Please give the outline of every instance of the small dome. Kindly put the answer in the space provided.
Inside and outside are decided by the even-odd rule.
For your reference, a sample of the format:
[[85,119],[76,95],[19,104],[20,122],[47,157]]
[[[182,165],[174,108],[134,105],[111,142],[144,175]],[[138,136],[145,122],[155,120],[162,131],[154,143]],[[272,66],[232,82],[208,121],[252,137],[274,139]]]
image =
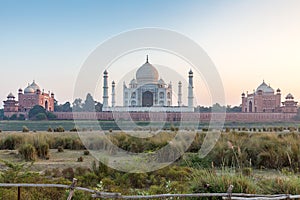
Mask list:
[[278,87],[277,92],[278,93],[282,92],[281,91]]
[[193,74],[193,72],[190,68],[189,74]]
[[257,88],[256,92],[261,91],[264,93],[274,93],[274,89],[269,86],[263,81],[263,83]]
[[9,98],[15,98],[15,97],[12,93],[8,93],[10,94],[6,97]]
[[245,93],[243,91],[242,96],[245,97]]
[[157,83],[159,75],[157,70],[153,65],[148,62],[148,56],[145,64],[144,64],[137,70],[136,75],[137,82],[138,84],[142,84]]
[[34,80],[33,82],[30,86],[33,90],[34,88],[34,92],[38,90],[40,90],[40,88],[35,82]]
[[132,79],[130,82],[131,85],[137,84],[137,83],[136,79]]
[[293,95],[290,93],[286,96],[286,99],[294,99]]
[[163,79],[159,79],[158,84],[163,85],[165,85],[165,83]]
[[30,86],[29,86],[25,88],[24,91],[25,94],[33,93],[36,91]]

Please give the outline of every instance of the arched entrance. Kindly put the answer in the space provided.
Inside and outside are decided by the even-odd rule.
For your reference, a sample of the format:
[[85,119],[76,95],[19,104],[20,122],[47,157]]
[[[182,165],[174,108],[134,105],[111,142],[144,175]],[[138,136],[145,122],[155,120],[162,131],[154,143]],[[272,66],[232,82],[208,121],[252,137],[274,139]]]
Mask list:
[[48,101],[45,101],[45,110],[48,110]]
[[249,112],[252,112],[252,102],[250,100],[249,105]]
[[142,106],[145,107],[149,107],[153,106],[153,93],[149,91],[147,91],[143,93],[142,96]]

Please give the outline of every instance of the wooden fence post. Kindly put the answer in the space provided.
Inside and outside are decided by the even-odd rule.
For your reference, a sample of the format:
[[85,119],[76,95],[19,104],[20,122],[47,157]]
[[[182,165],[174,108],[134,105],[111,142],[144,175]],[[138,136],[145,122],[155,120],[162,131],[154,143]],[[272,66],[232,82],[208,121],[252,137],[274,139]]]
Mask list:
[[67,200],[71,200],[74,193],[77,182],[77,179],[75,178],[73,178],[73,181],[70,187],[70,190],[69,195],[67,199]]
[[20,187],[16,188],[18,189],[18,200],[22,199],[21,198],[21,188]]

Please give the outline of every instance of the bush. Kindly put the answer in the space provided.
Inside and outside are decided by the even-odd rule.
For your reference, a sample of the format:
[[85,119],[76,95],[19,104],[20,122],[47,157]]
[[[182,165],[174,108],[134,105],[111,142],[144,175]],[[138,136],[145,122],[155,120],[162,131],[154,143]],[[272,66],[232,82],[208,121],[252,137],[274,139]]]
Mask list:
[[66,130],[61,126],[60,126],[56,128],[55,127],[54,132],[64,132]]
[[43,144],[39,144],[36,148],[37,156],[41,158],[48,159],[49,159],[49,145],[45,143],[41,143]]
[[77,160],[77,162],[83,162],[83,157],[81,155]]
[[28,127],[27,129],[27,126],[23,126],[22,131],[23,132],[29,132],[30,131]]
[[85,150],[84,153],[84,155],[89,155],[91,153],[87,150]]
[[78,128],[74,127],[71,129],[70,128],[70,132],[78,132],[79,131]]
[[49,132],[53,132],[53,129],[49,126],[47,130]]
[[58,152],[64,152],[64,150],[62,146],[59,146],[58,148]]
[[22,155],[23,158],[27,161],[34,161],[36,156],[35,149],[31,144],[23,144],[19,149],[18,151],[20,155]]
[[24,142],[24,138],[22,136],[16,135],[8,135],[3,141],[3,143],[1,143],[1,149],[16,150],[14,149],[18,148],[18,146]]

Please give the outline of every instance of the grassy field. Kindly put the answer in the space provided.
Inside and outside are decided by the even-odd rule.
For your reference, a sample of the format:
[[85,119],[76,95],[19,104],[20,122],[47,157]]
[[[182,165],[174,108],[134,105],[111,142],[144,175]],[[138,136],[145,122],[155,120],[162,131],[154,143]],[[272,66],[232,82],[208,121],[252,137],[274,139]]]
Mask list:
[[[204,158],[199,158],[198,153],[206,135],[211,132],[197,132],[193,142],[185,154],[178,159],[171,165],[165,168],[151,172],[137,174],[118,171],[108,167],[90,155],[85,155],[86,151],[76,132],[66,132],[62,133],[41,131],[24,133],[18,132],[3,132],[0,135],[0,182],[6,182],[15,183],[19,182],[44,183],[62,183],[70,184],[70,180],[75,177],[79,180],[78,185],[107,192],[117,192],[130,195],[170,193],[221,192],[225,192],[230,184],[234,185],[234,192],[274,194],[284,193],[295,194],[300,194],[300,133],[295,131],[267,132],[257,132],[235,131],[223,132],[211,152]],[[138,139],[120,131],[106,131],[105,135],[112,143],[120,148],[133,153],[154,152],[169,143],[177,134],[176,130],[156,133],[150,138]],[[66,199],[66,191],[49,189],[39,190],[30,189],[22,190],[27,199],[40,199],[42,194],[44,199]],[[114,162],[115,152],[111,151],[101,142],[104,138],[97,135],[101,132],[87,130],[85,134],[94,142],[90,150],[108,150],[111,154],[110,161]],[[5,199],[16,199],[16,194],[15,190],[7,188],[0,188],[0,195]],[[33,151],[34,157],[32,166],[30,161],[26,161],[25,156],[21,150],[29,145]],[[84,193],[76,192],[76,199],[92,199]],[[164,155],[168,158],[173,156],[173,152],[166,151]],[[136,131],[136,134],[149,134],[149,131]],[[209,188],[204,187],[207,183],[211,184]],[[99,136],[98,141],[93,135]],[[39,154],[42,148],[44,154]],[[184,133],[192,133],[190,130]],[[64,150],[59,152],[59,148]],[[82,160],[78,161],[81,156]]]
[[[22,131],[23,126],[29,127],[29,130],[46,131],[49,127],[54,128],[61,126],[67,131],[77,126],[83,127],[87,129],[100,130],[98,129],[107,130],[111,129],[114,130],[118,130],[120,129],[118,125],[119,123],[123,129],[128,130],[132,130],[131,123],[125,121],[121,122],[107,121],[84,121],[84,120],[76,122],[77,124],[72,120],[61,120],[39,121],[32,121],[28,120],[24,121],[6,120],[0,122],[0,130],[5,131]],[[243,123],[227,122],[223,127],[236,128],[252,128],[275,127],[293,127],[297,128],[300,127],[300,122],[285,122],[263,123]],[[181,122],[183,123],[177,122],[166,122],[163,128],[168,129],[172,126],[180,126],[187,129],[198,129],[207,128],[209,124],[207,123],[199,123]],[[147,122],[136,122],[136,125],[142,127],[140,128],[146,127],[150,124]],[[155,128],[160,126],[162,122],[151,122],[151,128]]]

